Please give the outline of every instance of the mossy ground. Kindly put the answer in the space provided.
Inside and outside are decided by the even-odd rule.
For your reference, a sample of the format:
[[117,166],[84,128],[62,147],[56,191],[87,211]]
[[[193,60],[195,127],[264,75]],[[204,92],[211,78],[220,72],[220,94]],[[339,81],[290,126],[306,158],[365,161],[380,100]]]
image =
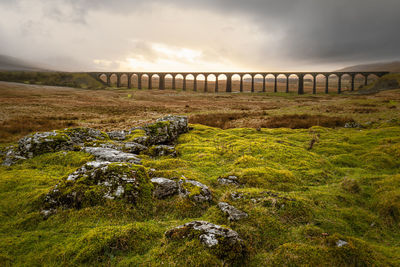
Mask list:
[[[178,158],[164,157],[153,159],[143,155],[144,167],[157,169],[156,176],[193,179],[208,185],[213,194],[213,203],[199,205],[176,196],[165,200],[153,200],[153,210],[145,212],[126,203],[106,201],[104,205],[79,209],[63,210],[45,220],[39,213],[44,195],[62,179],[93,158],[89,154],[78,152],[61,152],[45,154],[11,167],[0,167],[0,265],[69,265],[125,266],[140,265],[222,265],[223,261],[212,250],[201,245],[198,240],[167,241],[163,234],[168,229],[198,219],[221,225],[225,225],[238,232],[247,245],[249,254],[246,264],[252,266],[290,266],[307,265],[330,266],[379,266],[400,265],[400,125],[387,123],[364,129],[354,129],[313,127],[309,129],[253,129],[239,128],[226,130],[193,124],[194,129],[179,138],[177,148]],[[249,217],[238,222],[230,222],[216,206],[217,201],[225,201],[248,213]],[[242,185],[238,187],[218,185],[218,176],[236,175]],[[343,240],[349,243],[341,248],[336,245],[337,240]],[[317,135],[318,139],[310,150],[310,141]],[[232,198],[231,193],[237,193],[243,196],[239,199]]]

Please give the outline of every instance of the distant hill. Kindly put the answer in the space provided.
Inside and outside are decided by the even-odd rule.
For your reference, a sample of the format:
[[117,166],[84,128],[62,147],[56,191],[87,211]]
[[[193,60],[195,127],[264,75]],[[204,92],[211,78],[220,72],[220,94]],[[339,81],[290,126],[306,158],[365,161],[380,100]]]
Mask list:
[[16,58],[4,55],[0,55],[0,71],[47,71],[49,70],[39,66],[36,65],[36,64]]
[[368,64],[363,64],[352,66],[337,70],[335,71],[343,72],[347,71],[351,72],[358,71],[383,71],[396,72],[400,72],[400,61],[395,61],[393,62],[387,62]]

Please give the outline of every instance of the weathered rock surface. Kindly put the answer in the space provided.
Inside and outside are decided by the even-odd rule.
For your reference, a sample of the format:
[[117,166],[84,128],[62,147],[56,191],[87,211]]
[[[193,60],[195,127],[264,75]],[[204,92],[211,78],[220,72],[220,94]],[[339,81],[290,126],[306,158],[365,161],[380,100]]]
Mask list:
[[224,214],[228,215],[228,219],[231,221],[238,221],[240,220],[248,217],[248,214],[244,212],[225,202],[220,202],[219,201],[218,206],[220,209]]
[[64,180],[58,184],[46,195],[42,212],[45,216],[58,207],[67,208],[79,208],[101,204],[107,199],[116,200],[122,200],[134,204],[142,200],[147,202],[151,197],[151,193],[152,185],[143,166],[135,165],[128,163],[113,163],[105,161],[96,161],[88,163],[70,175]]
[[238,178],[239,177],[235,176],[231,175],[232,176],[222,177],[218,178],[218,183],[222,185],[239,185]]
[[174,228],[165,233],[166,238],[170,240],[174,240],[186,238],[191,239],[197,238],[205,246],[212,249],[215,254],[222,258],[227,258],[231,260],[239,258],[243,258],[246,254],[246,248],[243,241],[239,236],[238,233],[230,229],[204,221],[194,221]]
[[70,137],[65,134],[58,133],[55,131],[51,132],[36,133],[26,136],[19,140],[18,145],[17,151],[22,157],[31,158],[37,155],[46,153],[55,152],[62,150],[73,150],[74,145]]
[[186,179],[182,179],[178,181],[179,187],[179,194],[184,197],[191,199],[196,202],[200,203],[204,202],[208,202],[212,200],[212,195],[208,187],[205,185],[197,181]]
[[102,140],[107,140],[108,138],[107,134],[104,133],[98,130],[90,128],[69,128],[62,131],[62,133],[63,133],[69,137],[74,145],[76,145],[83,146],[86,142],[90,142]]
[[154,191],[153,192],[153,196],[159,199],[163,199],[170,196],[178,194],[179,190],[178,183],[175,181],[165,178],[159,177],[155,177],[157,178],[152,178],[151,181],[155,187]]
[[154,157],[161,156],[169,156],[176,157],[177,155],[177,153],[174,146],[162,145],[155,145],[157,146],[153,146],[148,149],[147,154]]
[[115,140],[120,141],[125,140],[127,136],[128,135],[132,132],[129,131],[123,130],[119,131],[115,131],[107,132],[107,134],[111,140]]
[[134,142],[125,142],[124,145],[123,150],[128,153],[138,154],[142,152],[143,151],[148,149],[147,147],[141,144]]
[[93,154],[91,155],[95,156],[96,160],[114,162],[125,162],[137,164],[141,164],[141,160],[135,155],[130,153],[126,153],[115,149],[110,148],[96,147],[85,147],[83,150],[88,153]]
[[3,166],[9,166],[13,165],[19,161],[21,160],[25,160],[26,158],[21,156],[19,152],[14,148],[12,148],[8,150],[6,154],[3,162],[2,163]]
[[179,135],[188,131],[188,120],[186,116],[167,116],[157,120],[156,123],[146,125],[143,129],[144,129],[148,138],[147,142],[152,145],[163,144],[169,144],[173,143],[177,139]]

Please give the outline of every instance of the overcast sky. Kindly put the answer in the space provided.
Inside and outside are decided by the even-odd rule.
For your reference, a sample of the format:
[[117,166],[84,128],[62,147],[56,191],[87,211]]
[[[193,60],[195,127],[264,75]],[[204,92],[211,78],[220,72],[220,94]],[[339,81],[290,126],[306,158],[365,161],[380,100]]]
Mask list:
[[99,70],[138,71],[251,71],[332,70],[352,64],[400,60],[400,0],[126,0],[0,0],[0,54],[12,56],[44,64],[60,70],[80,71]]

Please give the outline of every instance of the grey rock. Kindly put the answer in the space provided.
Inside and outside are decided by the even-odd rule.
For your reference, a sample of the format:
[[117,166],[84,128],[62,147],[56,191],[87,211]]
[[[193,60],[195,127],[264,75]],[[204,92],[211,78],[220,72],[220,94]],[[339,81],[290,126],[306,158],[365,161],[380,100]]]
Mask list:
[[172,116],[170,115],[165,117],[158,119],[155,123],[149,124],[143,127],[148,137],[147,143],[155,145],[158,144],[170,144],[176,141],[179,135],[188,131],[188,120],[186,116]]
[[339,239],[336,243],[337,247],[340,247],[344,246],[348,244],[349,243],[343,240],[341,240]]
[[108,136],[104,133],[98,130],[90,128],[86,128],[82,127],[83,128],[71,128],[65,129],[63,130],[63,134],[67,135],[71,140],[74,145],[77,145],[82,146],[87,142],[91,142],[100,140],[104,140],[108,139]]
[[[210,202],[212,199],[212,195],[208,187],[205,185],[197,181],[191,180],[185,178],[178,181],[179,188],[179,193],[181,196],[189,198],[196,202],[200,203],[205,202]],[[195,193],[191,191],[199,191],[199,193]]]
[[21,160],[25,160],[26,158],[21,156],[19,152],[18,152],[16,148],[12,148],[8,150],[2,163],[3,166],[11,166],[15,164],[19,161]]
[[362,127],[359,123],[355,122],[347,122],[346,124],[345,122],[344,128],[360,128]]
[[135,155],[130,153],[126,153],[121,151],[109,148],[97,147],[85,147],[83,150],[87,153],[89,153],[95,156],[96,160],[112,162],[125,162],[137,164],[141,164],[141,160]]
[[152,178],[151,181],[155,186],[155,188],[153,192],[153,196],[159,199],[163,199],[170,196],[178,194],[179,190],[179,188],[177,182],[169,179],[160,177],[155,177],[157,178]]
[[203,245],[207,247],[212,249],[217,248],[221,250],[214,252],[223,258],[230,254],[231,251],[235,251],[236,255],[235,256],[239,258],[244,256],[246,253],[246,248],[243,241],[239,236],[238,233],[230,229],[205,221],[193,221],[176,227],[166,232],[165,235],[167,239],[172,240],[180,239],[185,238],[189,239],[198,238]]
[[238,178],[237,176],[232,176],[234,175],[223,178],[225,177],[222,177],[218,178],[218,183],[222,185],[239,185]]
[[155,145],[157,146],[153,146],[148,149],[147,154],[154,157],[163,156],[169,156],[176,157],[177,155],[177,153],[174,146],[162,145]]
[[56,130],[52,132],[45,132],[32,134],[25,137],[19,140],[18,145],[18,152],[22,157],[31,158],[37,155],[64,150],[73,150],[74,145],[70,137],[64,134],[57,133]]
[[65,208],[80,208],[84,206],[91,206],[100,204],[107,199],[114,200],[121,199],[134,204],[142,197],[140,189],[145,182],[151,185],[143,166],[134,165],[130,163],[114,163],[106,161],[94,161],[86,164],[70,175],[54,187],[46,196],[44,202],[44,206],[41,212],[44,216],[47,216],[60,207]]
[[125,140],[127,135],[128,135],[132,132],[130,131],[120,130],[122,131],[115,131],[107,132],[107,136],[108,135],[110,139],[120,141]]
[[124,151],[129,153],[138,154],[145,150],[147,150],[147,147],[141,144],[134,142],[128,142],[124,143]]
[[239,210],[233,206],[232,206],[225,202],[220,202],[219,201],[218,206],[223,213],[227,215],[228,215],[228,219],[231,221],[238,221],[240,220],[248,217],[248,214],[244,212]]

